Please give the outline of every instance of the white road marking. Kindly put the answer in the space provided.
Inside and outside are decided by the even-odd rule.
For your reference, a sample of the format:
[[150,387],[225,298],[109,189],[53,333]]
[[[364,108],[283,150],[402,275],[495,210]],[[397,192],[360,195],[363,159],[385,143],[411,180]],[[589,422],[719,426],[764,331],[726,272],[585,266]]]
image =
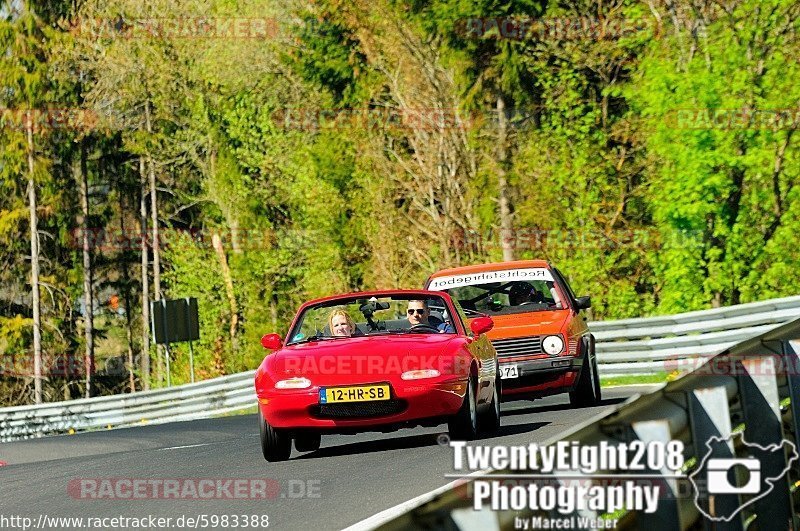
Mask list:
[[201,444],[188,445],[178,446],[163,448],[157,449],[160,450],[166,450],[179,449],[190,448],[206,446],[216,443],[199,443]]

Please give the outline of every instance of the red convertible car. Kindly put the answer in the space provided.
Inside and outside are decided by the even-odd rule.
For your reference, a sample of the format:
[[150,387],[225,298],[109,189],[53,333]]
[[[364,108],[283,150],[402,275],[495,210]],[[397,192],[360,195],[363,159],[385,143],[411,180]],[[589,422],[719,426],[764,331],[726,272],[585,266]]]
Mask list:
[[273,352],[266,356],[256,372],[255,385],[260,410],[259,421],[263,455],[269,461],[287,460],[290,456],[292,441],[298,451],[313,451],[319,448],[322,434],[373,431],[393,431],[401,427],[434,426],[447,422],[451,437],[466,440],[476,437],[478,430],[490,432],[498,430],[500,420],[496,353],[485,334],[494,326],[491,317],[476,318],[469,323],[461,307],[448,294],[419,290],[391,290],[340,295],[308,302],[299,309],[284,340],[277,334],[264,335],[262,345]]

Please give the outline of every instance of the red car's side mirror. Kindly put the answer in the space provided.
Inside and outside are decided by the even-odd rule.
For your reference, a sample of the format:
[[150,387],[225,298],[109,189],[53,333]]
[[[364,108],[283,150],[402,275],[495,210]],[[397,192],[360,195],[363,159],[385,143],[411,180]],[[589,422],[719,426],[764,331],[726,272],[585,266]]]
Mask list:
[[282,339],[280,334],[265,334],[261,339],[262,346],[266,349],[273,350],[277,350],[281,348],[282,344]]
[[475,318],[471,321],[470,326],[471,331],[476,335],[480,335],[485,333],[489,331],[493,328],[494,324],[492,319],[488,316],[483,316]]

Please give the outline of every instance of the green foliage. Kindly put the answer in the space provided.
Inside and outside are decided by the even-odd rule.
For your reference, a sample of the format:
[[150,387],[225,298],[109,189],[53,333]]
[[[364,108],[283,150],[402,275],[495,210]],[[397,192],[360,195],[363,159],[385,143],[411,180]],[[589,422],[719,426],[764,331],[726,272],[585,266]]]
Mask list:
[[[266,332],[284,333],[297,307],[310,298],[351,290],[418,286],[437,268],[502,259],[499,197],[504,174],[517,258],[550,258],[569,277],[576,292],[592,294],[594,318],[619,318],[684,311],[795,294],[800,290],[800,251],[796,243],[800,222],[797,104],[800,100],[796,5],[789,0],[742,1],[726,12],[716,4],[677,2],[671,8],[632,1],[549,3],[527,0],[282,0],[266,7],[258,1],[114,2],[91,0],[76,6],[57,2],[0,23],[0,104],[9,109],[82,107],[97,115],[93,131],[37,131],[35,160],[43,261],[44,351],[81,355],[82,250],[74,236],[81,210],[73,166],[84,138],[91,191],[90,221],[95,225],[136,231],[139,221],[140,161],[152,161],[158,188],[158,218],[164,237],[162,285],[166,298],[196,296],[200,305],[201,339],[194,345],[196,376],[206,378],[254,368],[265,355],[258,338]],[[6,112],[0,132],[0,348],[3,354],[30,351],[26,138]],[[130,348],[137,360],[142,354],[140,249],[109,246],[92,250],[98,294],[127,294],[126,319],[99,319],[104,348]],[[145,20],[190,20],[210,15],[220,19],[265,17],[279,26],[264,39],[148,34],[140,27]],[[498,27],[472,36],[464,26],[474,18],[548,23],[562,32],[508,38]],[[796,111],[785,123],[720,126],[713,112],[733,116],[735,110]],[[173,345],[173,382],[189,381],[188,345]],[[566,32],[566,21],[605,21],[612,30],[605,36]],[[68,30],[71,21],[105,21],[101,34]],[[507,106],[508,130],[502,135],[496,111],[499,99]],[[213,232],[223,237],[223,258],[210,246]],[[135,39],[119,33],[124,24],[140,25]],[[73,380],[62,385],[65,396],[80,390]],[[614,35],[621,22],[634,31]]]

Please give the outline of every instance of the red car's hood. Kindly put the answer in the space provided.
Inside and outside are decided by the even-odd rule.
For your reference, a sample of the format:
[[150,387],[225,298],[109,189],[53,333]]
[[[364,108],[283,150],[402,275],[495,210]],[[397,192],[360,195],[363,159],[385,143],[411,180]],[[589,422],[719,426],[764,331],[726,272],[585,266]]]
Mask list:
[[282,375],[307,377],[316,385],[335,385],[365,383],[397,379],[406,370],[436,368],[439,357],[454,354],[464,342],[465,338],[449,334],[410,334],[403,335],[360,337],[313,342],[283,348],[271,356],[270,371],[276,378]]

